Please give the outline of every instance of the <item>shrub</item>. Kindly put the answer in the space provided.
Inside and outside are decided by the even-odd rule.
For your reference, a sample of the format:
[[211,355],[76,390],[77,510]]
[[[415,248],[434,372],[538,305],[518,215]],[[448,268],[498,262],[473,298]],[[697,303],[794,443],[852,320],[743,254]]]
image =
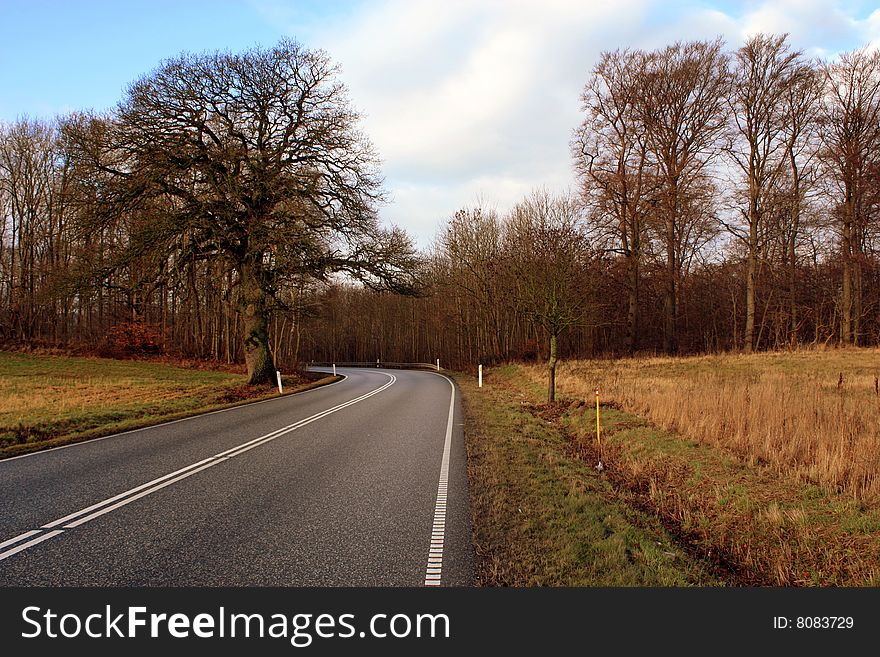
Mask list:
[[100,350],[102,356],[121,358],[138,356],[157,355],[162,353],[162,331],[156,326],[138,322],[128,322],[115,325],[109,329],[105,341]]

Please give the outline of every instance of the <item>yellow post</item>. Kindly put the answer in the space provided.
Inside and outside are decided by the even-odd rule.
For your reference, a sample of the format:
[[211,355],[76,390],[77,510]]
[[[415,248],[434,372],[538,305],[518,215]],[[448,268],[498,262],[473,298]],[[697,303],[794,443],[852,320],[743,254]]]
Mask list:
[[595,391],[596,405],[596,422],[597,444],[598,447],[601,451],[600,425],[600,417],[599,394],[599,390],[597,387]]

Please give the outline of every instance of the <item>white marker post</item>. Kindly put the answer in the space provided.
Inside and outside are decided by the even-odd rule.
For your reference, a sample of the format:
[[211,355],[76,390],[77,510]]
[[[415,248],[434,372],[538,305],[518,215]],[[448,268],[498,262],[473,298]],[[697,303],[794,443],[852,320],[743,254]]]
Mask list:
[[333,363],[333,375],[336,376],[336,365],[337,364]]
[[280,370],[276,370],[277,380],[279,390],[279,394],[283,394],[283,391],[281,374]]
[[481,363],[478,367],[478,387],[482,387],[483,384],[482,367]]
[[440,361],[439,357],[436,361],[436,368],[439,373],[440,370]]

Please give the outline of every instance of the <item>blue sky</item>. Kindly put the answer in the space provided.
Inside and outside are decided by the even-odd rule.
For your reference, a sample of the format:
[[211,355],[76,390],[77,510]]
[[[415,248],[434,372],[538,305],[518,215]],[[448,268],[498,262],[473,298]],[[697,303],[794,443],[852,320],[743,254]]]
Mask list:
[[11,121],[23,115],[44,119],[75,109],[107,110],[122,98],[127,85],[181,51],[243,50],[256,45],[268,46],[289,35],[310,47],[323,49],[342,66],[341,79],[349,86],[353,103],[364,115],[363,127],[380,154],[390,199],[381,215],[408,230],[426,247],[444,219],[460,207],[482,201],[504,211],[536,185],[559,191],[574,184],[568,145],[571,132],[580,120],[579,94],[600,52],[620,47],[653,48],[678,40],[723,36],[732,50],[753,32],[789,32],[793,45],[818,58],[833,58],[837,52],[880,43],[880,9],[876,2],[817,0],[758,0],[747,2],[628,0],[367,0],[358,2],[299,0],[0,0],[0,121]]

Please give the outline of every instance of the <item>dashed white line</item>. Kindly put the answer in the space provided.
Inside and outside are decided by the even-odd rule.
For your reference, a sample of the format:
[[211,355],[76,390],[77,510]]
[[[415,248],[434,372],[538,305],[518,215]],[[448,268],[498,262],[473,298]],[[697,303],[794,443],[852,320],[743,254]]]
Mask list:
[[455,388],[453,382],[445,377],[452,389],[449,408],[447,425],[434,513],[428,559],[425,574],[424,586],[441,586],[443,554],[445,536],[449,465],[451,448],[455,397]]

